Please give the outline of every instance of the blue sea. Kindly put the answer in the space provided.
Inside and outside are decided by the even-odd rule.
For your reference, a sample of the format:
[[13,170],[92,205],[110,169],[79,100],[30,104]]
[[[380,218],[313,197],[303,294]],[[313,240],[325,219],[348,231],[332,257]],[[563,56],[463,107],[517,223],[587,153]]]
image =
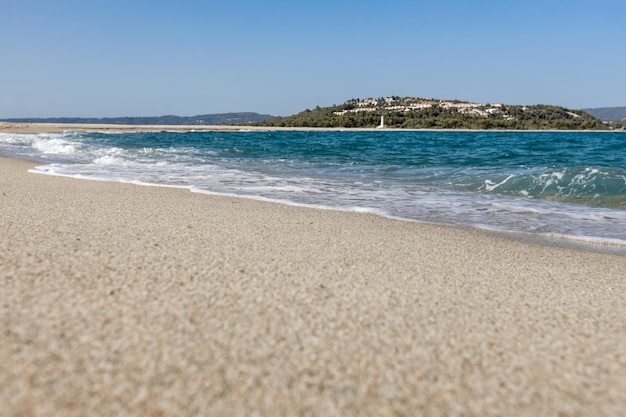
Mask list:
[[375,130],[371,131],[254,131],[233,132],[117,132],[107,133],[68,131],[57,134],[0,134],[0,153],[35,160],[41,163],[33,172],[78,178],[186,188],[193,192],[238,196],[320,208],[365,212],[406,220],[489,229],[520,237],[533,237],[611,247],[626,248],[626,132],[520,132]]

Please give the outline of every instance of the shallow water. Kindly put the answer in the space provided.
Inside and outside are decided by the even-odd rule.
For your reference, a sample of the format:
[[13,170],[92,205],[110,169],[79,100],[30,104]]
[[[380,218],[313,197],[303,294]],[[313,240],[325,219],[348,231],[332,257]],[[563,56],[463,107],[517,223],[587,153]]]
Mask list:
[[249,197],[309,206],[371,212],[402,219],[485,228],[504,232],[617,246],[626,245],[626,132],[493,132],[459,131],[355,131],[306,132],[296,131],[102,133],[66,131],[62,134],[0,134],[0,153],[33,159],[43,163],[34,172],[83,178],[188,188],[192,191]]

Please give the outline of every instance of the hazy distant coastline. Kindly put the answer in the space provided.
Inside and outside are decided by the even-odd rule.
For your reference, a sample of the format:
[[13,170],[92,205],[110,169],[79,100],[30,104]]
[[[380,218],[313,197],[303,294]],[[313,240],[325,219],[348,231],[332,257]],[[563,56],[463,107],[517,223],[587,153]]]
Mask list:
[[621,107],[611,107],[591,108],[581,109],[590,114],[595,117],[604,121],[626,121],[626,106]]
[[106,118],[86,117],[63,117],[41,118],[14,118],[0,119],[0,122],[25,123],[69,124],[117,125],[188,125],[192,126],[197,125],[244,125],[259,122],[276,116],[251,112],[239,112],[237,113],[230,113],[210,114],[191,116],[180,116],[170,115],[150,117],[110,117]]

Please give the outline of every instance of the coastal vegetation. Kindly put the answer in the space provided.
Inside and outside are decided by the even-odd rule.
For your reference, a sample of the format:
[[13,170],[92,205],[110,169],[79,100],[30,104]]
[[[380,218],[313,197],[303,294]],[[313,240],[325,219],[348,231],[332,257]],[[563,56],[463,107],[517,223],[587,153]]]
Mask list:
[[529,106],[496,104],[486,104],[454,100],[444,100],[394,96],[388,97],[361,99],[351,99],[342,104],[305,110],[293,116],[271,118],[257,124],[264,126],[289,127],[365,128],[373,128],[379,126],[383,115],[386,127],[403,128],[466,129],[502,129],[525,130],[544,129],[573,130],[610,130],[612,126],[581,110],[571,110],[563,107],[550,105],[533,105]]

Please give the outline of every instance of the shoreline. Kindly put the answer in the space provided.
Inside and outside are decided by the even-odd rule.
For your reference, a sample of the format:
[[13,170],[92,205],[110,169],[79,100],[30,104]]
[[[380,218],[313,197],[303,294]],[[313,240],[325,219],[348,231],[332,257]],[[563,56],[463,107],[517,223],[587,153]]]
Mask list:
[[263,126],[233,125],[127,125],[105,124],[82,124],[60,123],[26,123],[0,122],[0,133],[30,134],[45,133],[62,133],[69,130],[79,131],[120,132],[139,132],[162,131],[184,132],[201,131],[236,132],[250,130],[259,131],[357,131],[424,132],[543,132],[549,133],[560,132],[592,132],[596,133],[613,132],[625,132],[624,128],[620,130],[558,130],[554,129],[542,130],[474,129],[420,129],[386,128],[382,129],[374,128],[331,128],[309,127],[285,127]]
[[[333,128],[271,128],[255,126],[213,125],[192,126],[176,125],[125,125],[91,124],[61,124],[39,123],[10,123],[0,122],[0,133],[32,134],[45,133],[60,133],[70,130],[79,131],[124,132],[172,131],[179,132],[204,131],[238,132],[244,130],[269,131],[274,130],[289,131],[382,131],[378,129],[353,128],[349,129]],[[487,227],[445,223],[432,223],[432,224],[476,230],[486,233],[496,234],[507,239],[519,240],[539,243],[543,245],[552,245],[577,249],[622,255],[626,255],[626,246],[621,242],[606,240],[601,242],[576,236],[546,235],[538,235],[517,231],[500,230]],[[464,132],[473,130],[452,129],[448,130],[442,129],[383,129],[394,132],[400,131],[449,132]],[[431,223],[413,219],[388,216],[379,213],[378,215],[386,218],[408,222]],[[522,131],[525,132],[583,132],[581,131],[542,130],[540,131]],[[523,132],[514,130],[484,130],[481,132]],[[45,165],[45,160],[36,158],[31,159],[25,158]],[[274,203],[300,206],[284,201],[270,201]],[[8,158],[24,158],[23,156],[7,154]],[[242,196],[231,195],[235,198],[255,198]],[[316,209],[321,208],[305,205],[304,207]],[[142,184],[146,187],[159,184]],[[344,211],[340,208],[329,208],[333,210]],[[180,188],[188,190],[185,186]]]
[[[203,195],[237,199],[251,200],[263,203],[284,205],[294,207],[299,207],[310,210],[319,210],[371,215],[394,221],[413,223],[472,231],[496,236],[507,240],[520,241],[550,246],[618,255],[626,255],[626,244],[620,241],[591,239],[578,236],[535,234],[530,232],[510,231],[493,228],[459,224],[431,222],[382,214],[376,212],[362,211],[326,206],[322,207],[287,201],[269,199],[264,197],[259,197],[231,194],[227,194],[205,191],[192,191],[189,187],[163,184],[130,182],[91,178],[79,178],[69,175],[51,174],[55,176],[85,181],[111,182],[121,184],[129,184],[144,187],[157,187],[170,188]],[[18,156],[0,154],[0,158],[8,158],[31,162],[38,166],[42,164],[46,165],[47,161],[34,158],[30,159]],[[39,172],[31,172],[37,175],[52,175]]]
[[181,189],[95,181],[28,173],[35,163],[0,156],[0,291],[3,295],[0,324],[0,413],[7,416],[196,414],[199,410],[210,415],[316,415],[468,414],[485,415],[620,415],[626,407],[626,350],[625,257],[503,238],[488,232],[389,219],[372,214],[311,209],[261,201],[193,193]]

